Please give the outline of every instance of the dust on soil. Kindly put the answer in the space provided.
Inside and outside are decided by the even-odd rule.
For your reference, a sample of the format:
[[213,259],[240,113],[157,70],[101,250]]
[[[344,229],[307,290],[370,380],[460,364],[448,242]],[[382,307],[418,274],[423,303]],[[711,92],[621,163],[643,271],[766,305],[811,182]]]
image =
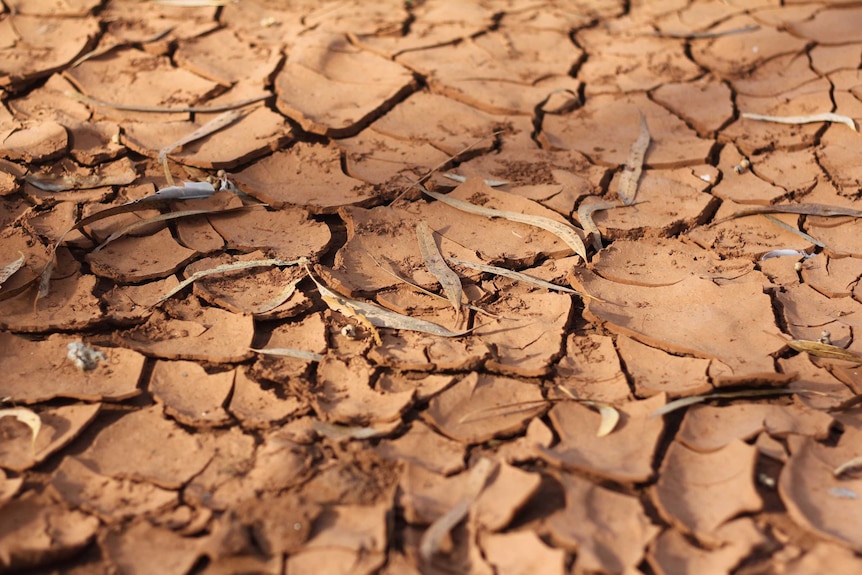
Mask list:
[[[858,214],[838,217],[784,213],[731,217],[748,207],[805,203],[860,210],[859,134],[843,123],[774,123],[744,117],[835,114],[862,119],[862,8],[848,2],[455,0],[278,3],[254,0],[195,8],[129,0],[5,0],[0,9],[0,197],[0,570],[51,573],[685,573],[855,573],[862,570],[862,423],[860,362],[835,357],[836,347],[859,354],[861,247]],[[612,202],[591,214],[605,246],[584,263],[562,239],[532,225],[465,212],[421,194],[416,181],[480,207],[543,217],[547,226],[578,222],[578,206]],[[453,264],[463,283],[465,319],[446,300],[407,286],[443,293],[416,241],[418,223],[427,223],[442,256],[502,267],[579,291],[583,297]],[[650,137],[635,203],[622,207],[617,192],[643,117]],[[168,186],[160,153],[178,185],[228,188],[206,199],[158,200],[132,211],[119,207]],[[432,332],[384,328],[351,300],[434,324]],[[49,294],[36,299],[36,284],[59,241]],[[791,339],[820,343],[833,357],[798,351],[784,344]],[[688,397],[690,406],[656,418],[656,409]],[[304,267],[341,296],[325,298]],[[183,143],[186,135],[222,123],[211,135]],[[729,394],[722,400],[696,399],[713,391]],[[156,216],[197,209],[181,219]],[[509,182],[494,190],[480,178]]]

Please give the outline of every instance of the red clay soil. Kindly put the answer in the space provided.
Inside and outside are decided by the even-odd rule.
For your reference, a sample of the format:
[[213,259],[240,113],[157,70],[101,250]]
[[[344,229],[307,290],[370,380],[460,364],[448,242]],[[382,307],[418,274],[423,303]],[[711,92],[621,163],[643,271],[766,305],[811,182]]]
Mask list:
[[857,574],[862,568],[862,321],[862,168],[858,123],[862,118],[862,9],[857,2],[790,0],[487,0],[275,1],[1,0],[0,31],[0,572],[161,574],[300,573],[407,574]]

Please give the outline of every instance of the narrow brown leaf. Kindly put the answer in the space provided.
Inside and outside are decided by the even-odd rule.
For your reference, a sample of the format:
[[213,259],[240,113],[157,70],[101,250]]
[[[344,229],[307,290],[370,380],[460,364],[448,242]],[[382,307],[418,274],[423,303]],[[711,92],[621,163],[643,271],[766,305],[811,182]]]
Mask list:
[[620,176],[618,193],[620,198],[624,205],[631,205],[634,201],[637,193],[639,180],[642,172],[645,155],[650,143],[650,133],[645,119],[642,113],[639,114],[640,124],[640,131],[639,135],[631,147],[627,161]]
[[468,334],[471,330],[460,332],[453,332],[437,324],[423,320],[414,318],[393,312],[372,304],[351,299],[332,291],[319,281],[309,271],[308,275],[317,286],[323,298],[337,311],[348,310],[354,314],[359,313],[370,322],[373,326],[387,328],[421,332],[444,337],[458,337]]
[[808,390],[774,389],[753,389],[751,390],[743,390],[731,392],[724,392],[684,397],[670,402],[660,408],[651,414],[650,418],[662,416],[682,408],[699,403],[715,399],[727,399],[767,397],[777,395],[790,395],[798,393],[816,393]]
[[853,352],[836,346],[815,341],[801,340],[791,340],[786,342],[786,345],[799,352],[804,352],[817,357],[843,360],[853,362],[858,364],[862,364],[862,355]]
[[478,206],[471,203],[431,191],[420,185],[422,192],[431,197],[461,211],[490,218],[501,218],[543,229],[557,236],[585,261],[587,261],[586,248],[581,237],[577,234],[579,230],[573,226],[541,216],[530,215]]
[[280,267],[298,265],[300,260],[293,261],[289,261],[278,259],[267,259],[263,260],[258,260],[242,261],[226,264],[219,265],[213,268],[198,271],[181,282],[153,304],[156,305],[168,299],[189,285],[202,278],[210,275],[230,272],[258,267]]
[[294,358],[308,361],[317,362],[321,361],[324,356],[320,354],[299,349],[285,348],[266,348],[262,349],[248,348],[252,351],[260,354]]
[[446,263],[437,245],[432,232],[430,228],[424,220],[420,220],[416,226],[416,231],[421,254],[430,273],[434,275],[442,287],[446,295],[456,312],[456,324],[460,323],[462,316],[461,302],[462,298],[462,288],[460,278]]
[[471,268],[480,271],[528,283],[551,290],[572,294],[602,302],[603,300],[587,294],[583,294],[565,286],[560,286],[528,275],[523,273],[491,265],[451,257],[446,260],[453,264]]
[[596,211],[608,209],[618,206],[611,202],[600,202],[592,203],[582,202],[578,209],[578,219],[585,232],[591,235],[594,248],[599,252],[603,247],[601,234],[594,222],[591,215]]

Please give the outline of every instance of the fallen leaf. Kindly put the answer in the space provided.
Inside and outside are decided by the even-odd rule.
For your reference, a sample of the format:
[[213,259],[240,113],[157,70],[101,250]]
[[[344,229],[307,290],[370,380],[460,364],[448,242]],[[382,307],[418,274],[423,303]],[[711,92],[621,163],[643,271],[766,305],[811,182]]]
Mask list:
[[14,261],[0,269],[0,289],[2,289],[2,284],[18,271],[23,265],[26,259],[25,255],[19,251],[20,257]]
[[186,210],[164,213],[158,215],[153,217],[134,222],[114,232],[98,246],[92,250],[92,253],[96,253],[102,250],[110,243],[140,228],[148,226],[155,223],[163,222],[204,214],[211,215],[232,212],[260,206],[260,204],[246,206],[240,206],[232,208],[194,210]]
[[662,416],[685,407],[713,399],[731,399],[744,398],[765,397],[777,395],[789,395],[799,393],[814,393],[806,390],[778,389],[753,389],[730,392],[724,392],[684,397],[670,402],[658,409],[649,416],[652,418]]
[[396,329],[401,329],[420,332],[445,337],[458,337],[468,334],[471,330],[460,332],[453,332],[437,324],[423,320],[417,319],[390,311],[375,305],[347,298],[332,291],[321,283],[309,272],[309,276],[317,286],[323,298],[328,299],[327,304],[335,310],[353,316],[360,313],[372,326]]
[[248,348],[252,351],[261,354],[295,358],[310,361],[320,362],[324,356],[320,354],[303,350],[286,348],[278,348],[262,349]]
[[620,413],[613,407],[607,404],[592,402],[586,402],[586,404],[597,409],[600,412],[601,420],[597,433],[597,437],[605,437],[614,431],[620,419]]
[[836,478],[847,472],[858,468],[862,466],[862,456],[851,459],[843,463],[837,467],[833,470],[833,474]]
[[852,118],[834,113],[824,113],[801,116],[773,116],[754,113],[742,112],[741,117],[745,119],[795,125],[800,124],[827,122],[840,123],[846,125],[851,128],[854,132],[858,132],[857,126]]
[[423,193],[456,209],[470,213],[490,218],[502,218],[511,221],[529,225],[543,229],[557,236],[585,261],[587,261],[586,248],[575,227],[542,216],[530,215],[478,206],[471,203],[431,191],[420,185],[420,189]]
[[186,287],[199,279],[213,274],[224,273],[257,267],[263,267],[278,266],[278,267],[298,265],[301,260],[287,261],[279,259],[266,259],[262,260],[240,261],[228,264],[224,264],[205,270],[198,271],[178,284],[171,290],[160,298],[156,303],[156,305],[168,299]]
[[856,353],[836,346],[815,341],[803,340],[791,340],[786,342],[788,347],[800,352],[804,352],[817,357],[843,360],[859,364],[862,364],[862,356]]
[[462,298],[462,288],[459,276],[447,266],[428,225],[423,219],[416,224],[416,231],[421,254],[429,271],[434,275],[441,285],[456,313],[456,324],[460,323],[462,316],[461,302]]
[[464,493],[457,503],[444,514],[432,523],[422,536],[419,548],[421,557],[424,561],[429,562],[434,555],[438,553],[445,537],[467,514],[471,505],[476,501],[484,489],[487,481],[498,465],[490,459],[482,458],[476,464],[469,473]]
[[446,260],[453,264],[471,268],[479,271],[533,284],[550,290],[573,294],[579,296],[594,299],[598,299],[564,286],[560,286],[525,274],[504,268],[465,260],[453,257],[450,257]]
[[601,234],[599,230],[592,219],[592,215],[594,211],[609,209],[617,206],[611,202],[600,202],[592,203],[582,202],[579,207],[577,212],[579,221],[586,233],[591,235],[594,248],[598,251],[603,248]]
[[222,113],[193,132],[164,147],[159,151],[158,158],[158,162],[163,164],[167,182],[173,186],[173,179],[168,168],[167,157],[174,150],[190,143],[206,137],[226,127],[246,115],[249,111],[241,109],[233,109]]
[[32,441],[31,443],[34,453],[35,451],[36,440],[41,426],[41,420],[38,414],[26,408],[9,408],[5,409],[0,409],[0,419],[7,417],[13,417],[25,424],[32,430]]
[[645,155],[650,143],[651,136],[645,119],[642,113],[639,113],[640,123],[640,133],[635,141],[632,145],[626,163],[620,176],[618,192],[620,198],[624,205],[633,205],[637,193],[638,183],[642,172],[644,159]]

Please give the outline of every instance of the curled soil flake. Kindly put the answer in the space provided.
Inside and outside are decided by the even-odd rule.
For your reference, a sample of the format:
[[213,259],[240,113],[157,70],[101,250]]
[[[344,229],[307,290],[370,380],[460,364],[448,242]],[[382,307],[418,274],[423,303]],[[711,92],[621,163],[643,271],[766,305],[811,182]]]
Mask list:
[[736,439],[745,441],[753,438],[763,430],[776,437],[784,438],[791,434],[802,434],[822,440],[826,439],[834,420],[826,413],[795,405],[779,405],[738,403],[722,407],[700,405],[690,408],[686,414],[676,439],[689,448],[699,452],[710,452],[724,447]]
[[182,575],[189,572],[202,554],[207,538],[198,538],[184,537],[172,530],[151,525],[148,521],[143,520],[121,529],[108,531],[100,541],[100,547],[110,563],[118,571],[132,575],[144,575],[148,573],[161,573],[165,575]]
[[240,369],[236,371],[233,390],[228,408],[229,412],[240,421],[244,428],[266,428],[285,420],[303,409],[305,405],[299,398],[291,396],[283,397],[273,389],[266,388],[260,383],[251,378],[246,370]]
[[352,138],[340,139],[336,143],[345,153],[345,172],[351,177],[376,185],[399,191],[403,189],[406,182],[405,177],[414,181],[436,166],[446,164],[449,156],[428,142],[405,141],[377,132],[372,127]]
[[564,550],[551,548],[542,541],[536,533],[529,531],[519,531],[514,533],[496,534],[481,534],[479,543],[489,563],[496,568],[498,573],[545,573],[549,575],[564,574],[566,555]]
[[200,443],[198,439],[164,417],[160,407],[154,406],[129,413],[101,431],[92,444],[81,457],[81,461],[96,472],[120,479],[130,479],[150,482],[158,486],[170,489],[177,489],[202,470],[212,458],[212,452]]
[[715,78],[707,76],[702,79],[694,82],[682,82],[666,83],[656,89],[652,94],[655,101],[666,107],[681,117],[696,129],[700,137],[706,137],[713,134],[733,118],[733,108],[732,93],[729,87]]
[[659,575],[671,575],[675,573],[695,573],[717,575],[731,572],[757,547],[766,543],[767,539],[750,518],[742,518],[723,525],[717,531],[717,535],[724,544],[718,548],[710,550],[693,546],[679,531],[669,529],[663,532],[652,544],[647,559]]
[[501,463],[489,477],[484,488],[475,503],[475,519],[483,528],[493,532],[499,532],[506,528],[531,499],[539,490],[542,479],[539,473],[525,471],[505,463]]
[[76,438],[95,418],[100,408],[99,404],[81,404],[50,408],[39,412],[38,417],[40,421],[39,432],[36,437],[21,428],[22,423],[9,417],[0,418],[0,425],[4,430],[3,434],[4,440],[0,447],[0,467],[21,472],[42,462]]
[[[264,107],[258,106],[244,113],[240,111],[239,118],[214,133],[191,142],[167,153],[169,158],[185,165],[206,169],[231,169],[272,152],[291,140],[290,129],[283,117]],[[124,144],[138,153],[154,158],[159,156],[159,152],[199,129],[208,121],[212,121],[215,114],[196,114],[196,122],[171,122],[129,123],[124,126]],[[232,96],[239,101],[242,95]]]
[[179,245],[174,239],[168,229],[164,229],[153,235],[141,238],[127,237],[113,242],[101,251],[86,255],[94,274],[124,283],[144,281],[154,279],[161,279],[175,272],[195,256],[196,252]]
[[[255,268],[235,270],[230,272],[207,275],[194,283],[194,293],[212,304],[237,314],[249,314],[261,319],[271,319],[296,316],[309,308],[311,303],[301,290],[296,288],[296,284],[304,277],[304,272],[296,267],[283,268],[261,266]],[[220,256],[198,260],[186,267],[183,274],[187,279],[197,273],[213,269],[218,266],[251,261],[260,261],[265,257],[260,251],[255,253],[232,257],[225,254]]]
[[352,46],[342,34],[333,34],[321,31],[303,35],[292,49],[287,62],[275,80],[275,87],[278,94],[277,107],[284,114],[300,124],[306,131],[333,137],[353,136],[375,116],[380,114],[393,103],[414,89],[415,82],[409,70],[392,61]]
[[117,341],[145,354],[166,359],[185,359],[218,363],[242,361],[253,354],[249,350],[254,330],[252,316],[237,314],[210,307],[203,308],[192,299],[183,302],[169,302],[165,307],[170,313],[160,310],[154,313],[146,323],[126,331],[119,332],[114,335]]
[[62,559],[79,552],[93,539],[99,526],[98,519],[77,511],[69,511],[62,505],[54,502],[47,495],[36,495],[34,491],[30,491],[21,497],[5,504],[0,515],[0,566],[12,570],[23,570],[30,569]]
[[76,458],[66,457],[53,474],[49,483],[51,492],[71,506],[93,514],[106,523],[112,524],[133,518],[142,514],[154,514],[174,507],[179,503],[178,494],[174,491],[161,488],[145,482],[134,481],[127,479],[116,479],[97,473]]
[[[847,426],[837,445],[831,448],[817,442],[814,438],[802,436],[792,436],[788,438],[791,455],[779,478],[778,489],[791,517],[796,523],[820,536],[850,547],[858,553],[862,550],[862,530],[860,526],[860,507],[862,503],[862,481],[854,476],[835,477],[833,470],[843,463],[861,455],[862,435],[858,429]],[[849,497],[841,497],[846,492]]]
[[[773,147],[781,150],[807,148],[812,147],[816,141],[817,134],[822,130],[822,124],[787,125],[748,119],[742,117],[722,131],[723,137],[729,138],[745,153],[751,155],[760,150]],[[745,113],[753,113],[768,116],[802,116],[815,112],[825,112],[832,109],[831,86],[830,82],[824,78],[809,83],[776,96],[767,96],[763,97],[739,95],[736,100],[738,109]]]
[[348,505],[329,507],[319,516],[315,524],[318,529],[302,550],[289,556],[284,564],[288,573],[345,573],[368,574],[376,572],[386,561],[387,536],[386,519],[390,504],[385,503],[372,506]]
[[566,507],[551,516],[548,520],[552,540],[563,547],[577,551],[576,567],[586,571],[601,571],[619,574],[632,570],[642,561],[647,543],[661,530],[651,523],[637,498],[597,486],[586,480],[574,475],[564,474],[561,479],[565,490]]
[[0,370],[4,375],[0,380],[0,397],[8,397],[17,403],[36,403],[60,397],[97,401],[104,399],[123,400],[140,394],[137,384],[146,358],[136,352],[120,348],[97,348],[107,356],[107,361],[99,363],[95,369],[86,372],[76,369],[66,357],[70,338],[56,334],[40,342],[29,341],[8,333],[0,333],[0,346],[3,350],[0,360]]
[[257,249],[266,250],[271,256],[290,261],[303,257],[313,260],[325,252],[331,239],[331,233],[326,224],[312,220],[306,210],[291,206],[283,206],[276,211],[257,209],[246,211],[225,217],[216,215],[209,218],[211,224],[225,239],[229,248],[247,252]]
[[[704,192],[708,185],[703,179],[694,175],[691,168],[673,170],[649,170],[641,177],[636,189],[638,201],[633,205],[596,212],[594,219],[602,234],[612,239],[648,236],[672,236],[683,230],[705,221],[707,216],[717,205],[716,200]],[[624,174],[614,178],[610,185],[610,190],[622,189],[626,183],[623,178]],[[697,167],[695,169],[714,179],[711,168]]]
[[862,566],[862,562],[857,555],[847,548],[830,543],[820,542],[802,557],[790,562],[786,571],[787,575],[806,575],[810,573],[826,572],[838,575],[854,575]]
[[[37,16],[17,14],[5,18],[0,27],[3,31],[3,44],[0,48],[0,87],[16,87],[41,77],[47,76],[55,70],[71,62],[85,47],[98,32],[99,24],[95,18],[66,18],[42,15]],[[14,37],[17,41],[9,42]]]
[[[575,270],[573,284],[609,303],[587,300],[585,315],[589,320],[603,322],[611,329],[668,352],[692,355],[696,357],[718,359],[733,370],[728,376],[774,379],[784,381],[782,374],[775,374],[772,355],[783,347],[776,328],[770,298],[764,294],[760,283],[751,281],[722,288],[706,278],[689,277],[670,286],[656,287],[629,286],[608,281],[591,272]],[[764,326],[771,326],[771,332],[764,332]]]
[[660,418],[651,418],[650,414],[665,403],[665,396],[659,395],[648,400],[632,402],[620,408],[621,417],[615,431],[604,437],[596,437],[600,422],[600,416],[596,411],[576,402],[563,402],[554,406],[548,414],[560,438],[560,442],[552,448],[540,448],[543,459],[562,468],[589,472],[619,482],[645,482],[653,476],[652,462],[657,443],[664,429],[664,421]]
[[324,420],[343,423],[366,422],[384,422],[396,419],[413,403],[413,390],[396,393],[383,393],[370,387],[370,379],[374,371],[369,364],[359,357],[347,362],[327,355],[318,365],[317,376],[319,391],[316,395],[316,410]]
[[754,471],[757,449],[738,440],[733,440],[721,449],[707,454],[701,454],[691,450],[676,442],[672,443],[659,470],[659,479],[652,491],[654,501],[663,517],[677,527],[695,536],[700,541],[716,543],[722,540],[717,529],[729,519],[740,513],[759,511],[763,503],[754,486]]
[[157,361],[152,373],[149,388],[156,401],[164,406],[166,414],[174,418],[180,423],[194,427],[207,427],[223,425],[230,422],[230,418],[223,406],[233,388],[234,370],[211,374],[207,374],[199,364],[186,361]]
[[236,185],[245,192],[275,208],[291,205],[302,206],[315,213],[332,213],[339,207],[349,205],[368,205],[378,201],[372,189],[367,183],[344,174],[341,169],[339,149],[333,145],[326,146],[318,144],[297,143],[286,150],[281,150],[230,176]]
[[0,155],[6,159],[31,163],[42,163],[62,155],[68,147],[68,135],[64,127],[54,122],[48,121],[36,123],[28,123],[13,131],[3,139],[0,148]]
[[833,6],[818,12],[809,20],[790,23],[788,27],[790,32],[821,44],[829,45],[844,44],[852,42],[857,42],[861,39],[858,27],[854,25],[862,16],[862,9],[855,7],[849,7]]
[[712,146],[710,141],[701,139],[678,118],[643,95],[599,95],[588,100],[585,106],[568,115],[545,116],[541,140],[554,149],[576,149],[600,165],[617,166],[627,163],[628,147],[620,143],[631,141],[631,126],[638,126],[640,112],[646,117],[652,138],[648,166],[668,168],[705,163]]
[[[806,41],[795,37],[788,33],[769,26],[759,26],[759,28],[746,33],[721,36],[713,39],[696,40],[692,44],[691,52],[696,63],[723,76],[732,76],[741,75],[763,62],[781,54],[801,52],[805,47]],[[728,19],[715,28],[715,31],[739,29],[744,27],[759,24],[747,14]]]
[[617,347],[621,360],[625,363],[628,376],[634,383],[636,396],[647,397],[662,393],[666,393],[670,399],[685,396],[703,394],[712,389],[706,374],[711,360],[675,355],[643,344],[629,337],[621,335],[617,337]]
[[480,443],[501,435],[508,435],[524,429],[528,421],[544,410],[546,405],[537,386],[513,379],[490,375],[480,375],[474,372],[432,399],[424,416],[425,420],[447,436],[466,443]]
[[[177,107],[194,105],[215,92],[218,85],[182,69],[173,67],[167,58],[148,54],[140,50],[124,48],[113,51],[110,58],[90,59],[79,66],[65,71],[64,75],[89,97],[115,104],[130,106],[150,106]],[[187,118],[189,113],[160,113],[127,111],[101,106],[95,106],[101,117],[115,120],[151,122],[174,121]]]
[[561,358],[555,367],[556,383],[580,399],[602,402],[619,402],[628,399],[630,392],[626,376],[622,369],[611,338],[607,336],[593,335],[581,336],[570,334],[566,342],[566,355]]
[[420,420],[413,422],[408,432],[396,439],[381,441],[376,451],[384,458],[401,461],[407,461],[413,464],[419,465],[442,475],[448,475],[464,470],[465,448],[463,444],[454,441],[440,435]]
[[569,295],[539,291],[533,292],[519,286],[511,288],[503,299],[489,308],[492,313],[498,314],[500,318],[484,322],[473,333],[496,352],[486,363],[487,369],[504,374],[531,377],[542,376],[550,372],[552,362],[560,355],[565,330],[571,310],[572,300]]
[[[449,155],[455,155],[469,147],[472,153],[489,151],[493,145],[493,134],[500,123],[495,117],[467,105],[440,95],[424,92],[419,92],[412,95],[372,125],[375,131],[401,140],[427,142]],[[435,118],[430,123],[427,118]]]
[[555,30],[535,30],[511,29],[490,32],[461,42],[423,50],[407,52],[396,59],[410,68],[418,71],[427,77],[432,90],[491,114],[532,114],[537,104],[553,91],[567,89],[576,95],[581,83],[567,76],[570,66],[581,57],[582,53],[565,34]]
[[719,157],[718,168],[723,177],[712,189],[712,194],[722,199],[744,204],[756,204],[767,205],[776,202],[787,194],[787,189],[779,186],[784,185],[784,178],[777,185],[758,176],[750,168],[742,169],[743,161],[750,163],[750,159],[744,156],[734,144],[726,144],[722,150]]

